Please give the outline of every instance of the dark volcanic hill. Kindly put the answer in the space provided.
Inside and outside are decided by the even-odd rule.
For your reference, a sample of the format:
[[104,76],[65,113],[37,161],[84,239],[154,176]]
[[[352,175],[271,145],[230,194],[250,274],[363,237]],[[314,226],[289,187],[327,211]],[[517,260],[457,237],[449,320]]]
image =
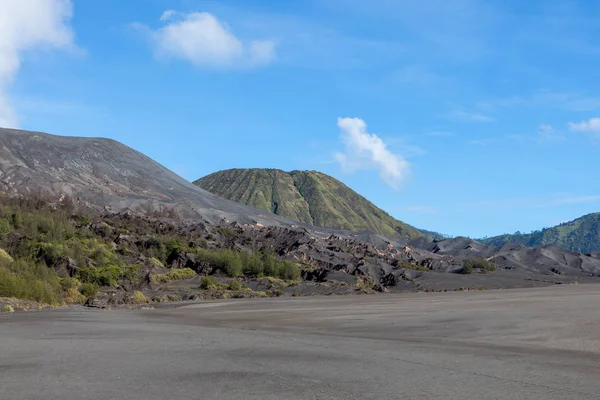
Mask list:
[[506,243],[516,243],[528,246],[543,246],[554,245],[572,251],[584,253],[600,252],[600,213],[593,213],[554,227],[544,229],[527,234],[507,234],[479,240],[483,243],[490,244],[496,246],[501,246]]
[[162,206],[175,209],[182,216],[196,218],[215,223],[225,219],[242,223],[252,223],[259,222],[265,225],[289,225],[290,221],[219,197],[192,184],[146,156],[114,140],[99,138],[67,137],[18,130],[0,129],[0,190],[11,193],[27,193],[41,190],[57,199],[62,195],[72,196],[88,206],[117,212],[126,210],[146,212],[158,209]]
[[391,238],[398,238],[402,240],[409,240],[425,235],[416,229],[394,218],[339,181],[325,174],[315,171],[297,171],[287,172],[275,169],[231,169],[211,174],[194,182],[199,187],[233,201],[277,214],[292,220],[320,227],[353,231],[372,231]]

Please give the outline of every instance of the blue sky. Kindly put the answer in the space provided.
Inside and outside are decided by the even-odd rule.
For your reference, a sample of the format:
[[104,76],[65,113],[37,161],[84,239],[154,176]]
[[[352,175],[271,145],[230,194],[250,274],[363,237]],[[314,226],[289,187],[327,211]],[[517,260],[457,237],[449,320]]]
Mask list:
[[236,1],[156,0],[27,0],[0,0],[0,124],[64,135],[109,137],[133,146],[191,181],[221,168],[246,167],[317,170],[333,175],[396,217],[416,226],[454,235],[480,236],[538,229],[600,210],[600,156],[600,68],[600,3],[592,1],[373,0]]

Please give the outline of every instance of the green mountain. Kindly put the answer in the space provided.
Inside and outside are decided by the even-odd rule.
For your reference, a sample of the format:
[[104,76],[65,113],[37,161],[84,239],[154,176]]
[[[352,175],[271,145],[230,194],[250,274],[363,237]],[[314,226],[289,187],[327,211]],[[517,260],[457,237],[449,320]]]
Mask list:
[[420,231],[392,217],[339,181],[325,174],[315,171],[295,171],[289,172],[273,169],[231,169],[211,174],[194,182],[199,187],[225,198],[250,206],[277,214],[293,220],[321,227],[358,231],[370,230],[386,236],[406,240],[424,236]]
[[480,239],[483,243],[500,246],[508,242],[522,244],[528,246],[536,246],[555,245],[572,251],[584,253],[600,252],[600,213],[593,213],[554,227],[544,229],[527,234],[523,234],[518,232],[514,234],[507,234],[490,238]]

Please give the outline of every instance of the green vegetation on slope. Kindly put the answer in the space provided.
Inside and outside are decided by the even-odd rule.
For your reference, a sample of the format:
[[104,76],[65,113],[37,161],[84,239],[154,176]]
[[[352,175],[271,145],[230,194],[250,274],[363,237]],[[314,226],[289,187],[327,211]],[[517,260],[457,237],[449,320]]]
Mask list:
[[314,171],[296,171],[288,172],[272,169],[231,169],[209,175],[194,182],[198,186],[217,195],[243,204],[274,213],[293,220],[321,227],[354,231],[368,230],[388,236],[410,240],[424,235],[414,228],[392,217],[339,181],[325,174]]
[[496,246],[500,246],[506,243],[516,243],[528,246],[540,246],[553,245],[573,251],[583,253],[600,252],[600,213],[594,213],[554,227],[544,229],[527,234],[518,232],[479,240],[484,243]]
[[75,211],[71,202],[55,205],[35,195],[30,198],[6,198],[0,196],[0,297],[9,297],[54,305],[79,304],[103,290],[119,288],[133,294],[134,301],[141,304],[149,301],[141,291],[151,283],[157,285],[197,277],[197,272],[189,268],[169,269],[166,265],[186,254],[190,254],[200,263],[206,266],[204,273],[233,277],[244,276],[254,277],[267,276],[291,281],[300,279],[301,268],[299,264],[280,259],[271,254],[258,252],[252,255],[245,252],[218,248],[218,243],[210,240],[215,236],[204,229],[184,231],[156,219],[131,216],[95,216],[91,218],[83,213]]

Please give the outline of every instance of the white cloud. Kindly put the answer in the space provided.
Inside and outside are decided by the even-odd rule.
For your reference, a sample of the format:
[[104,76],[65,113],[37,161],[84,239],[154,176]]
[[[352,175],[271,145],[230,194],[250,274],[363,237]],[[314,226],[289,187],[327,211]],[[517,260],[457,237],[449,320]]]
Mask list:
[[389,151],[383,140],[376,135],[367,132],[367,126],[365,122],[358,118],[338,118],[338,126],[341,131],[341,139],[345,146],[345,153],[339,152],[335,154],[335,158],[345,170],[351,172],[363,169],[378,169],[381,179],[391,187],[397,190],[410,172],[410,164],[403,157],[394,154]]
[[73,46],[73,33],[68,24],[72,16],[73,10],[71,0],[0,0],[0,126],[9,127],[19,126],[17,116],[10,104],[7,93],[8,87],[20,66],[23,51],[41,48],[68,48]]
[[592,118],[587,121],[582,121],[578,123],[572,123],[572,122],[568,124],[571,131],[583,133],[588,135],[594,138],[600,138],[600,118]]
[[177,13],[177,12],[173,10],[165,10],[160,18],[161,21],[165,21],[169,20],[178,14]]
[[144,25],[136,24],[134,26],[146,32],[149,36],[153,46],[156,57],[162,59],[180,59],[188,61],[197,66],[202,66],[227,68],[252,67],[264,65],[275,59],[275,43],[270,40],[257,40],[245,41],[236,36],[228,25],[207,12],[178,13],[172,10],[166,10],[160,18],[166,25],[156,30],[152,30]]

